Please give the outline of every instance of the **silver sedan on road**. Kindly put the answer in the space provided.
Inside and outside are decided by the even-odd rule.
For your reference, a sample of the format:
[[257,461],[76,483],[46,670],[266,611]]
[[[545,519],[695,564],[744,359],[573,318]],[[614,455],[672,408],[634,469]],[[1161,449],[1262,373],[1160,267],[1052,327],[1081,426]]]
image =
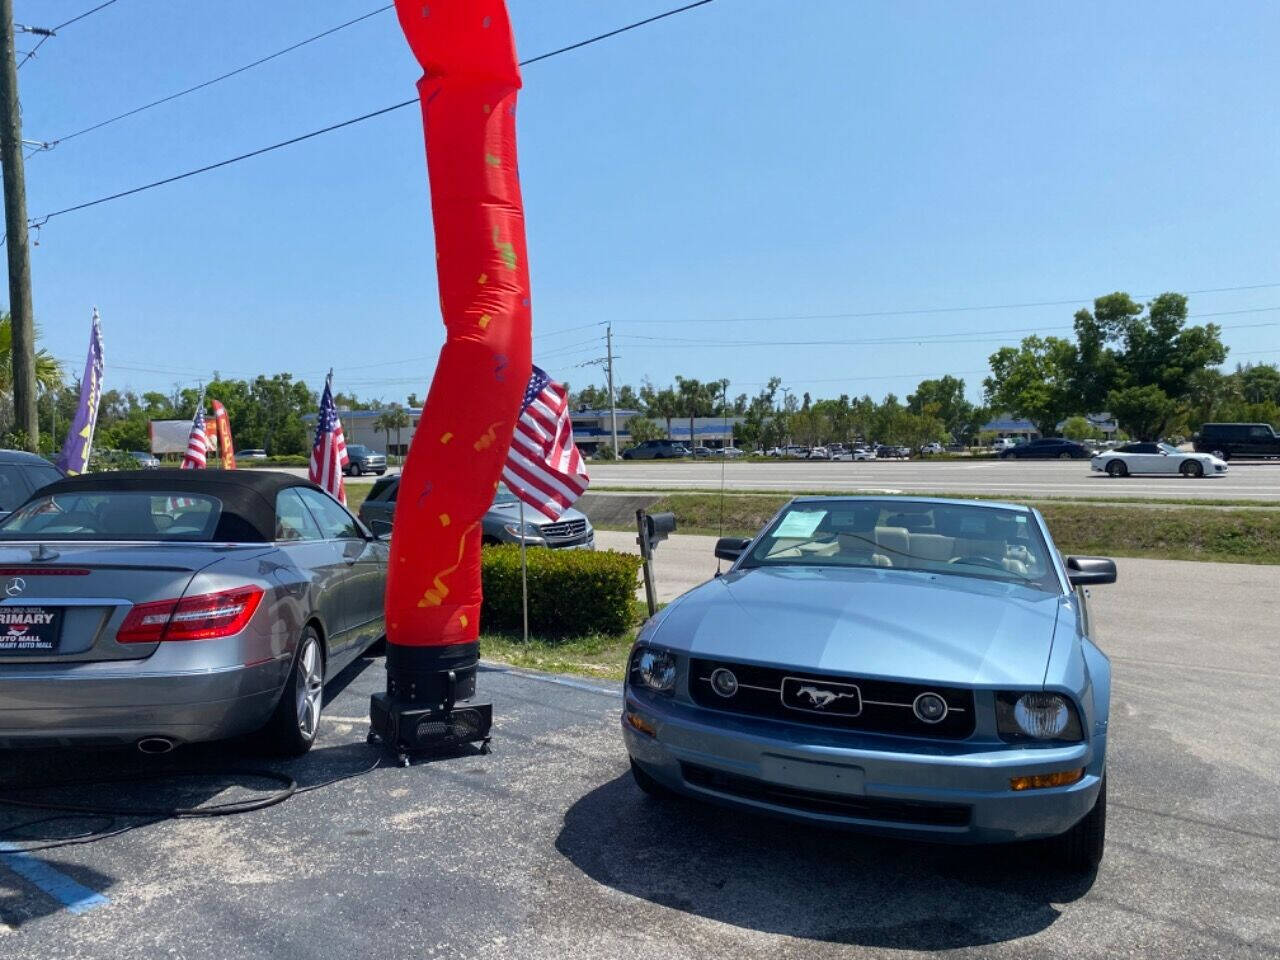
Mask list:
[[342,506],[309,481],[274,472],[148,470],[78,476],[47,485],[0,524],[0,747],[135,744],[144,752],[164,753],[179,744],[258,732],[275,753],[298,755],[312,747],[320,720],[324,684],[384,635],[383,599],[388,549]]

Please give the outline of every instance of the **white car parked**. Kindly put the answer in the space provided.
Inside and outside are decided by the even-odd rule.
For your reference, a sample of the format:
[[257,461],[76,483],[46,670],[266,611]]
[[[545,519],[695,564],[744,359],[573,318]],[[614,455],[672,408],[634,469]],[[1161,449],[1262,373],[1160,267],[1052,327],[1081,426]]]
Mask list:
[[1205,453],[1183,452],[1168,443],[1135,442],[1122,445],[1112,450],[1099,453],[1091,459],[1091,470],[1106,473],[1112,477],[1122,477],[1130,475],[1181,475],[1185,477],[1204,477],[1225,475],[1229,469],[1227,463],[1213,455]]

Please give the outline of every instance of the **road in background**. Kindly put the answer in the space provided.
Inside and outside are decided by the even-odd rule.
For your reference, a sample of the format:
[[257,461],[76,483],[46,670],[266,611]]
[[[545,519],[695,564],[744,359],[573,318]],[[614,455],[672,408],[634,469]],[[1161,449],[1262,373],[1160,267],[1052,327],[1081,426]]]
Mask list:
[[1227,476],[1195,480],[1178,477],[1132,477],[1117,480],[1091,472],[1087,461],[922,461],[843,462],[811,461],[717,463],[708,461],[589,463],[593,488],[637,488],[657,490],[719,490],[722,467],[726,489],[788,492],[819,491],[909,493],[935,492],[974,495],[1004,494],[1028,500],[1040,497],[1253,499],[1280,502],[1280,462],[1232,464]]
[[[6,960],[131,960],[174,952],[189,960],[384,957],[678,960],[840,960],[901,955],[998,958],[1275,958],[1280,952],[1280,721],[1271,706],[1280,678],[1275,568],[1122,559],[1119,584],[1093,590],[1101,640],[1115,667],[1110,750],[1108,852],[1096,881],[1063,876],[1040,847],[943,847],[804,828],[699,804],[653,802],[631,784],[619,729],[617,686],[485,668],[479,691],[495,703],[495,753],[376,771],[251,815],[152,824],[103,842],[42,853],[11,868],[0,854],[0,940]],[[378,756],[364,741],[370,694],[386,683],[381,660],[362,660],[331,687],[319,744],[309,757],[283,766],[304,785],[363,769]],[[42,751],[0,756],[6,777],[106,777],[164,765],[164,759]],[[107,824],[55,821],[9,830],[44,813],[0,810],[5,840],[67,836]],[[174,799],[160,784],[101,786],[85,799],[129,806]],[[220,769],[262,766],[260,758],[210,747],[168,761]],[[677,542],[659,547],[660,577],[676,578]],[[239,777],[197,781],[192,799],[211,798]],[[66,906],[68,880],[88,891],[77,915]],[[34,862],[64,879],[43,890]],[[708,538],[683,538],[690,558],[701,555]]]

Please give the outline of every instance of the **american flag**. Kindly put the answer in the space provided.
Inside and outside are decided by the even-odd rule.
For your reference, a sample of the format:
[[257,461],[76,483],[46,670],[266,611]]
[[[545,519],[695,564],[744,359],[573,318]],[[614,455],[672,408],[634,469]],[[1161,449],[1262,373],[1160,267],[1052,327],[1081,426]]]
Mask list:
[[523,399],[522,406],[502,476],[511,491],[534,510],[551,520],[557,520],[587,489],[589,480],[584,461],[574,442],[569,411],[569,398],[564,386],[552,380],[543,370],[534,366]]
[[205,422],[202,399],[198,405],[193,419],[189,435],[187,449],[180,469],[202,469],[206,467],[209,442],[205,427]]
[[340,421],[332,394],[330,381],[326,380],[320,406],[316,433],[309,465],[309,478],[341,503],[346,504],[343,470],[350,462]]

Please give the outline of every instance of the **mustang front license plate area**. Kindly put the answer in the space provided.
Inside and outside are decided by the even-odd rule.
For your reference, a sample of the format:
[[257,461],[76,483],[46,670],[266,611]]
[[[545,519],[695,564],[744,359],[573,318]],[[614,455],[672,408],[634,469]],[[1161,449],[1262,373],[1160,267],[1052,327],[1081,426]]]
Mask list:
[[60,609],[41,606],[2,605],[0,609],[0,655],[54,653],[58,649],[62,613]]
[[863,794],[865,790],[865,774],[863,768],[849,765],[802,760],[774,755],[764,755],[760,761],[760,771],[762,779],[785,786],[828,793],[849,794]]

